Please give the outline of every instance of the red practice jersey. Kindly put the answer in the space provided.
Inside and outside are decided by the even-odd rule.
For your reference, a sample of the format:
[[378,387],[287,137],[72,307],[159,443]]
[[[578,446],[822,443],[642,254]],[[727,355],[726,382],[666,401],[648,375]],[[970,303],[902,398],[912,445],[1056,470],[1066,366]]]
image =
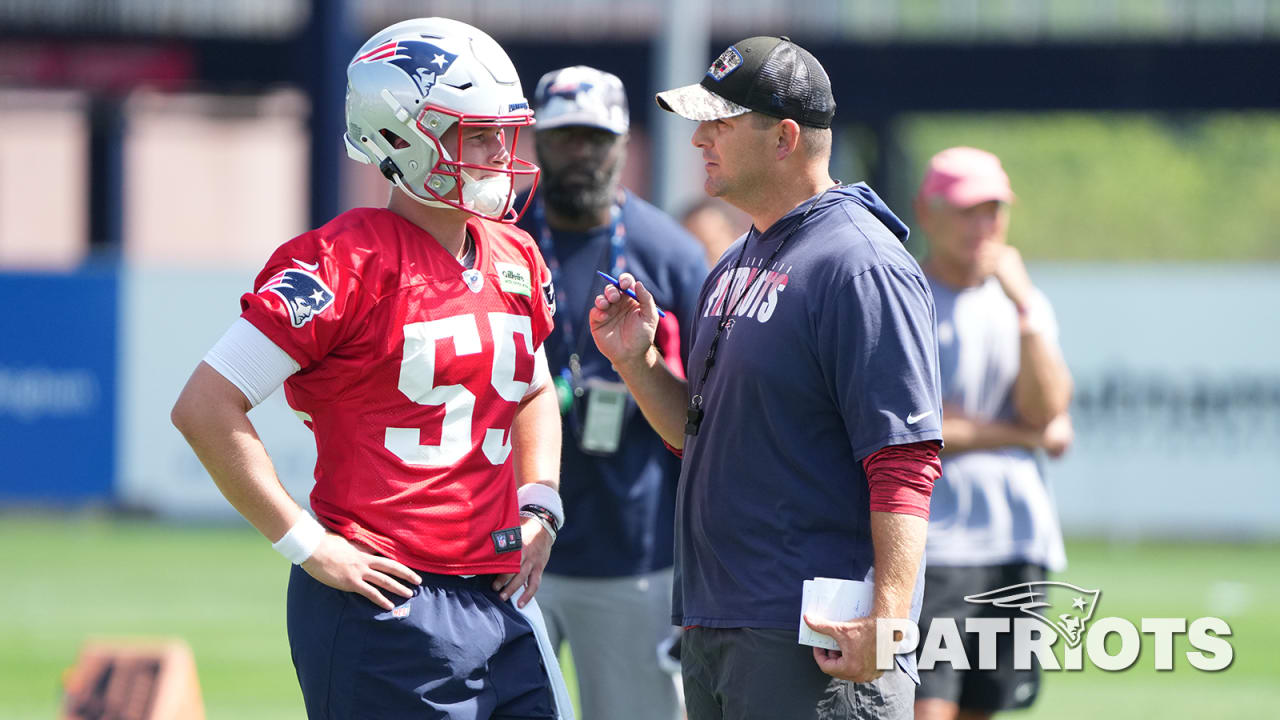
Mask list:
[[444,574],[518,572],[518,553],[519,524],[510,435],[514,414],[532,379],[535,351],[551,331],[554,303],[550,275],[531,237],[514,227],[473,218],[467,224],[478,250],[474,270],[468,272],[432,236],[389,210],[363,208],[344,213],[320,228],[295,238],[278,248],[255,282],[256,292],[242,296],[243,316],[302,366],[285,384],[287,401],[314,433],[318,454],[311,505],[323,525],[415,569]]

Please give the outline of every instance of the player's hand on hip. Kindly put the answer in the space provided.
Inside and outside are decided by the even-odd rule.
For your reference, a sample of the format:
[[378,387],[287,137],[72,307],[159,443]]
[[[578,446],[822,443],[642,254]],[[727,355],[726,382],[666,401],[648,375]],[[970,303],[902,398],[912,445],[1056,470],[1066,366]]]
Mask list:
[[839,646],[840,650],[830,650],[823,648],[813,648],[814,659],[823,672],[833,677],[858,683],[874,681],[884,673],[875,666],[876,638],[876,620],[871,617],[856,618],[847,622],[836,622],[806,615],[803,620],[814,630],[835,639]]
[[524,587],[524,591],[517,603],[520,608],[524,607],[532,600],[540,585],[544,569],[549,559],[553,541],[550,535],[538,520],[526,517],[521,525],[522,535],[521,566],[519,574],[504,574],[496,576],[492,588],[498,592],[504,601],[512,597],[519,588]]
[[400,581],[415,585],[421,584],[422,578],[411,569],[391,559],[362,551],[346,539],[333,533],[327,533],[311,557],[301,564],[302,569],[318,581],[336,589],[360,594],[384,610],[391,611],[395,606],[378,588],[408,598],[415,592]]
[[615,365],[642,358],[653,343],[658,323],[658,309],[651,293],[629,273],[623,273],[619,279],[619,285],[634,292],[639,300],[631,298],[609,283],[600,294],[596,296],[589,317],[590,328],[594,339],[601,352]]

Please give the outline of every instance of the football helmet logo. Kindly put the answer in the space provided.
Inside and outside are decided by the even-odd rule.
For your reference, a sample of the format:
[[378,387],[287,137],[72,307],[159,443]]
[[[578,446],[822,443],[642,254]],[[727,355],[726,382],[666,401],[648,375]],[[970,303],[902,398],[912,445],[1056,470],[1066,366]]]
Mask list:
[[[376,164],[387,179],[413,199],[430,206],[455,208],[492,220],[513,224],[525,209],[514,209],[517,179],[531,180],[535,187],[540,169],[515,155],[520,129],[535,122],[514,67],[501,47],[485,33],[465,23],[443,18],[424,18],[397,23],[374,35],[356,54],[348,67],[345,141],[349,156],[360,162]],[[502,128],[505,152],[490,158],[490,164],[462,161],[462,142],[465,128]],[[442,140],[451,128],[456,128],[456,140],[447,148]]]
[[363,55],[356,57],[352,63],[385,61],[399,68],[416,83],[422,96],[427,96],[439,76],[446,73],[458,55],[443,50],[437,46],[424,41],[410,40],[399,40],[386,43]]

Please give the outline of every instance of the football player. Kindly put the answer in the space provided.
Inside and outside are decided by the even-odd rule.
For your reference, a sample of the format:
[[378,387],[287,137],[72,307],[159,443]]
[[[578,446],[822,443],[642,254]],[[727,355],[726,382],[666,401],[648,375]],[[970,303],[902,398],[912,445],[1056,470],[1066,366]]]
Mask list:
[[[241,301],[242,315],[199,363],[171,415],[228,501],[294,564],[288,587],[288,637],[309,717],[554,718],[571,714],[556,708],[560,688],[554,657],[540,654],[547,641],[533,598],[563,516],[558,490],[560,431],[558,405],[541,346],[551,329],[554,291],[535,242],[515,226],[515,178],[537,179],[538,168],[513,157],[520,130],[534,122],[514,67],[498,43],[473,26],[432,17],[402,22],[375,34],[348,66],[345,145],[353,159],[375,165],[394,187],[386,209],[354,209],[279,246]],[[318,457],[310,502],[315,519],[286,494],[246,413],[283,384],[289,405],[315,435]]]

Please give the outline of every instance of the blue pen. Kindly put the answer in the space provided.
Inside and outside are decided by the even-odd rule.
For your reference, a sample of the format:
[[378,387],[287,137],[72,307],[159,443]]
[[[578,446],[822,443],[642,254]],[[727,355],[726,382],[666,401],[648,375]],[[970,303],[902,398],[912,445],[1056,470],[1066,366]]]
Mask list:
[[[639,302],[637,297],[633,291],[629,289],[622,289],[619,284],[619,281],[610,275],[602,271],[597,270],[597,274],[609,283],[612,284],[625,294],[638,302]],[[665,312],[660,308],[656,309],[660,318],[665,318],[666,316]]]

